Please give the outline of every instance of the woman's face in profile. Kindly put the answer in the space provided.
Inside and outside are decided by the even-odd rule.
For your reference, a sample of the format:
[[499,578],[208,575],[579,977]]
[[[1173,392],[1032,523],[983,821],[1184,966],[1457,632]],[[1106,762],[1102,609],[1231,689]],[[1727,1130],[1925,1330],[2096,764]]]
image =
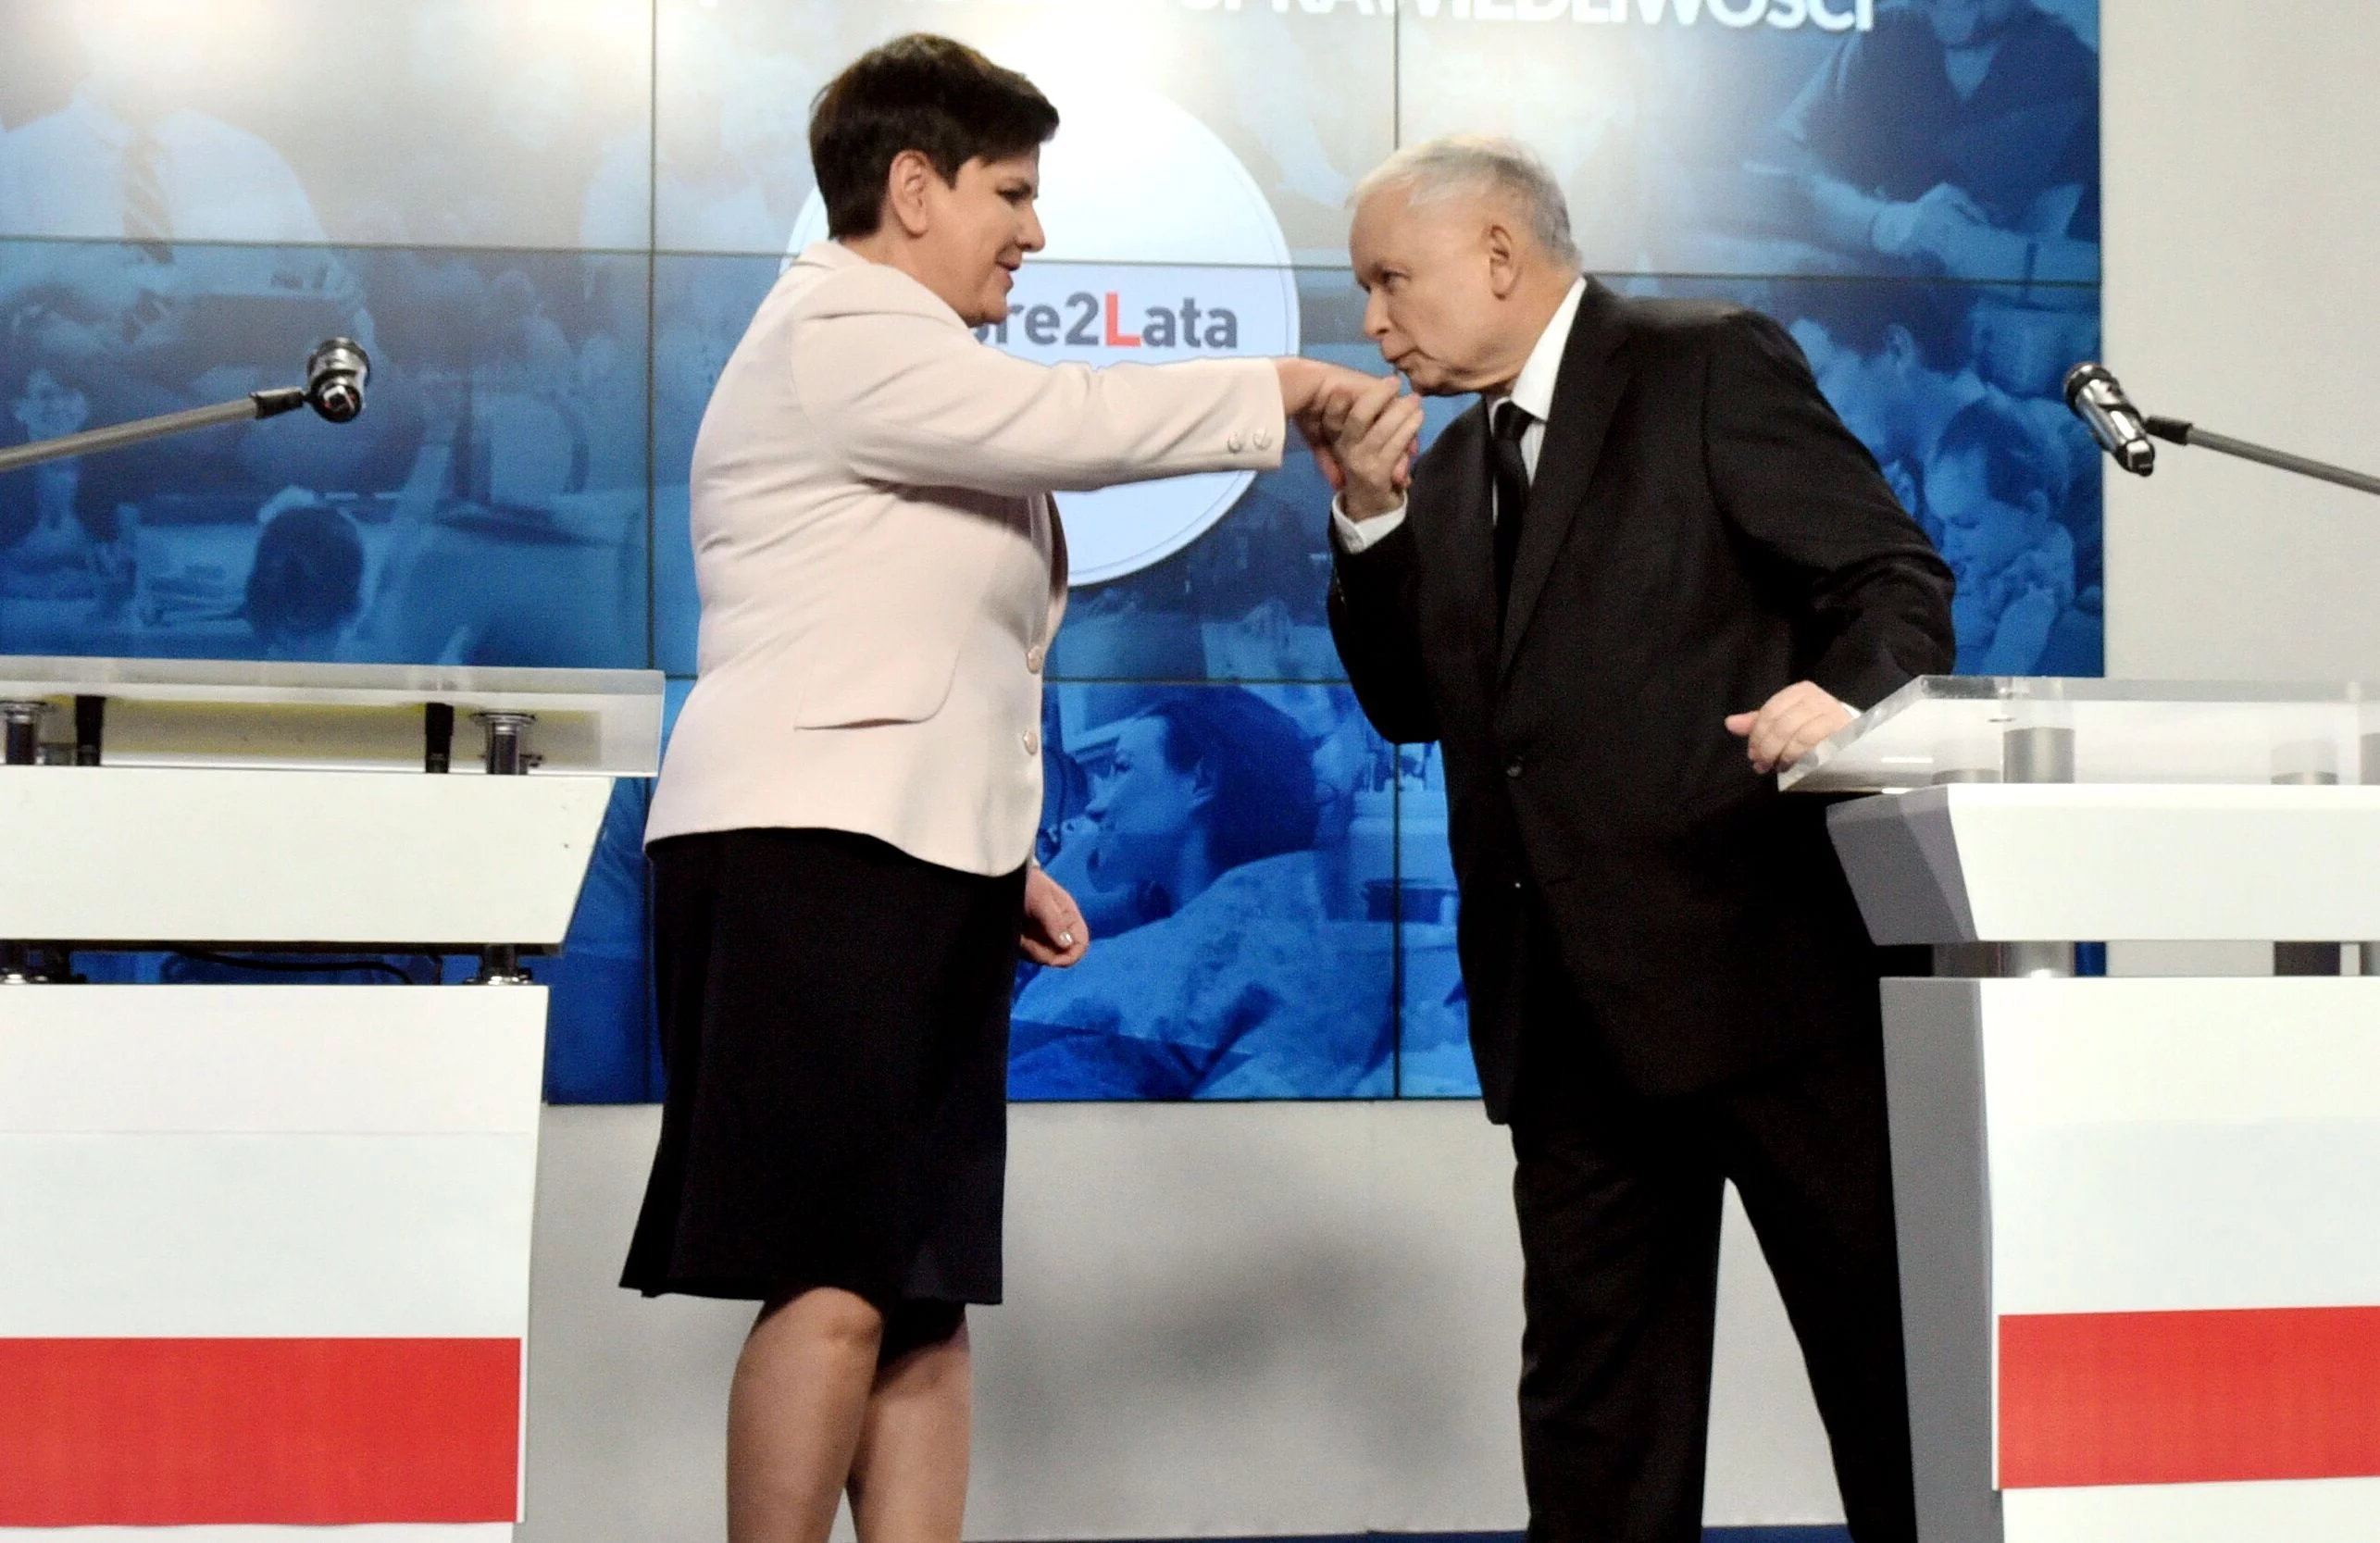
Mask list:
[[924,243],[933,272],[931,286],[971,327],[997,323],[1006,317],[1014,274],[1028,255],[1046,245],[1035,206],[1039,187],[1039,149],[1024,155],[994,161],[972,159],[961,168],[954,185],[929,180],[931,222]]
[[1085,813],[1095,823],[1096,838],[1090,864],[1100,883],[1110,888],[1135,887],[1161,878],[1169,869],[1188,837],[1202,798],[1196,771],[1174,769],[1166,756],[1166,725],[1157,718],[1140,718],[1125,725],[1115,744],[1110,769],[1097,789]]

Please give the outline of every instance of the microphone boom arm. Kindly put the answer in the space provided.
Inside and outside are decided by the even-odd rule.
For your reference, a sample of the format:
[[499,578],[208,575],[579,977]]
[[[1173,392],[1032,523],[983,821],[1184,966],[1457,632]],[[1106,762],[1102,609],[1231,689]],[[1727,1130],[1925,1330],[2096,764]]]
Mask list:
[[56,459],[109,452],[191,431],[278,416],[306,405],[305,392],[300,388],[281,388],[208,406],[186,410],[0,450],[0,475]]
[[2380,495],[2380,478],[2206,430],[2187,421],[2153,416],[2142,419],[2148,433],[2175,444],[2199,447],[2374,495]]
[[106,453],[192,431],[277,417],[311,404],[323,418],[340,424],[361,414],[371,363],[364,350],[350,339],[333,338],[318,344],[308,358],[306,385],[264,390],[231,401],[57,437],[0,451],[0,474],[63,458]]

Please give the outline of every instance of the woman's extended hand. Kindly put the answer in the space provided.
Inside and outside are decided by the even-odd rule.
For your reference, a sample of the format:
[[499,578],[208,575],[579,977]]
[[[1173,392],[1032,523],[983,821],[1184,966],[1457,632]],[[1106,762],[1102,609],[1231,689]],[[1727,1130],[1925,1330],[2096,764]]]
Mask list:
[[1374,384],[1374,378],[1360,371],[1317,360],[1292,356],[1274,360],[1279,380],[1285,417],[1296,425],[1311,445],[1327,444],[1357,396]]
[[1090,941],[1089,927],[1069,892],[1036,865],[1028,868],[1024,924],[1019,945],[1026,957],[1037,964],[1068,968],[1082,959]]

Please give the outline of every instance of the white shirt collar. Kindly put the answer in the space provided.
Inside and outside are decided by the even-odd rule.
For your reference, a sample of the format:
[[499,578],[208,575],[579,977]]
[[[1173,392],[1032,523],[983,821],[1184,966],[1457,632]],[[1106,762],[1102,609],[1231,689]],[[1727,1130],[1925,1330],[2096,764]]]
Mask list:
[[137,131],[103,105],[88,88],[79,88],[70,99],[65,113],[106,147],[119,152],[127,148],[139,137]]
[[1576,313],[1586,292],[1587,280],[1583,275],[1576,279],[1540,334],[1508,395],[1489,398],[1490,412],[1498,401],[1510,399],[1539,424],[1549,419],[1560,370]]

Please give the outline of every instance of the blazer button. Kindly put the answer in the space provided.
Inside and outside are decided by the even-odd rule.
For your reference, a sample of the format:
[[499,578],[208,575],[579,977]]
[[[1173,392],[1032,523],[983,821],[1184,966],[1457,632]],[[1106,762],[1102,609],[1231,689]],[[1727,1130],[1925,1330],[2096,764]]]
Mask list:
[[1269,429],[1258,429],[1253,438],[1254,447],[1259,451],[1267,451],[1272,447],[1273,437]]
[[1026,659],[1029,672],[1038,673],[1042,669],[1045,658],[1044,650],[1038,645],[1028,650]]
[[1228,438],[1227,443],[1227,451],[1232,454],[1241,453],[1246,447],[1246,437],[1242,432],[1234,431]]
[[1038,754],[1040,747],[1038,734],[1032,731],[1028,731],[1019,736],[1024,752],[1028,755]]
[[1523,774],[1523,765],[1520,760],[1515,759],[1507,764],[1505,773],[1508,778],[1519,778]]

